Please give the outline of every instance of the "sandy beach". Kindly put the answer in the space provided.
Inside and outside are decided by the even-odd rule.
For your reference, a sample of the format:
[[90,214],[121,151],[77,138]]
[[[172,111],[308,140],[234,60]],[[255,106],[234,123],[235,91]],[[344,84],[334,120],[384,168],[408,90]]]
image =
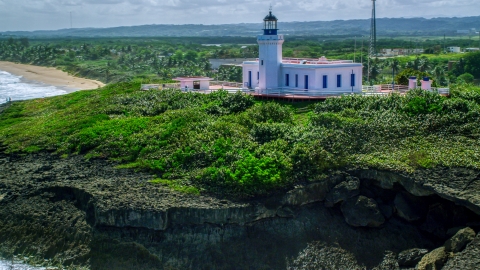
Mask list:
[[67,89],[71,91],[82,90],[87,90],[96,89],[105,85],[105,84],[99,81],[75,77],[63,71],[54,68],[35,66],[31,65],[19,64],[10,62],[0,61],[0,70],[8,72],[14,75],[21,76],[27,80],[39,82],[50,85],[61,87]]

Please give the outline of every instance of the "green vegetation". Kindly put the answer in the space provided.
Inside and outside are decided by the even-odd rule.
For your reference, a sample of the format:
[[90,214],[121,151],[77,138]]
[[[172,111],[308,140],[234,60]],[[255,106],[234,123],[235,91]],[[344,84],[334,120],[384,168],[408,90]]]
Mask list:
[[[82,39],[66,38],[29,40],[25,38],[15,39],[11,38],[5,39],[0,38],[0,60],[45,66],[54,66],[78,76],[94,79],[107,83],[130,81],[135,78],[166,82],[178,76],[207,76],[223,81],[242,81],[241,68],[236,66],[223,66],[216,70],[212,70],[209,59],[238,58],[258,58],[258,49],[255,38],[238,37],[206,38],[111,38]],[[405,69],[413,69],[433,78],[435,86],[444,86],[457,82],[457,78],[466,72],[480,80],[480,53],[454,54],[442,53],[442,46],[477,46],[477,41],[459,37],[449,38],[445,41],[434,37],[399,37],[397,38],[379,38],[378,49],[390,48],[400,48],[409,49],[424,48],[429,54],[396,57],[395,60],[378,58],[371,61],[370,66],[371,76],[367,77],[367,67],[364,71],[364,80],[372,84],[388,84],[392,82],[392,66],[397,74]],[[351,36],[308,37],[302,36],[287,36],[288,41],[284,45],[284,57],[317,58],[324,56],[330,59],[345,59],[363,63],[367,66],[368,48],[366,40],[352,38]],[[206,42],[217,46],[204,46]]]
[[252,97],[241,93],[231,94],[221,91],[208,95],[171,90],[139,92],[140,81],[109,85],[99,90],[78,92],[63,96],[12,103],[0,116],[0,140],[7,152],[21,152],[54,151],[61,155],[83,154],[88,158],[106,158],[120,162],[122,168],[134,168],[155,173],[159,179],[151,181],[152,184],[162,184],[179,191],[194,194],[204,192],[235,196],[259,196],[297,184],[320,180],[332,170],[346,168],[371,168],[410,172],[420,168],[430,168],[438,166],[480,168],[480,88],[464,84],[451,87],[452,97],[448,98],[424,91],[411,91],[405,96],[394,95],[378,97],[350,96],[329,99],[322,103],[295,105],[254,101]]
[[[204,46],[195,39],[186,40],[173,38],[141,39],[128,38],[120,39],[70,39],[36,40],[30,41],[26,38],[16,39],[10,38],[6,40],[0,40],[0,60],[43,66],[53,66],[78,76],[99,80],[106,83],[129,81],[135,78],[141,78],[147,80],[160,80],[167,81],[179,76],[207,76],[221,80],[232,80],[241,81],[241,69],[227,69],[214,72],[211,68],[208,58],[234,58],[257,57],[258,53],[258,45],[241,46],[228,43],[218,47],[214,46],[210,47]],[[236,38],[231,38],[229,42],[235,42]]]

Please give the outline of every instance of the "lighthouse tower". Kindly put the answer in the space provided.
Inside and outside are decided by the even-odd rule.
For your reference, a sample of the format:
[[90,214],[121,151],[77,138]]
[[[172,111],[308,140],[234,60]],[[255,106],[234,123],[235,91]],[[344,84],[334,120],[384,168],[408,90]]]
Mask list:
[[284,35],[278,35],[277,21],[279,20],[272,14],[271,8],[269,14],[264,19],[264,34],[258,36],[257,41],[259,45],[259,72],[258,85],[261,90],[268,89],[279,89],[282,58],[282,47],[284,40]]

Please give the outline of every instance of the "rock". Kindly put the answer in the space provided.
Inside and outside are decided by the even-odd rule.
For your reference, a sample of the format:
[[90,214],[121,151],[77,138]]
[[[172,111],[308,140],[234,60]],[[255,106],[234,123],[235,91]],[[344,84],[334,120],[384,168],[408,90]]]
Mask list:
[[277,210],[277,216],[279,217],[286,218],[290,218],[295,216],[295,214],[293,210],[288,207],[284,207]]
[[428,249],[424,249],[414,248],[415,249],[411,249],[403,251],[398,255],[398,262],[399,266],[406,267],[414,267],[422,258],[424,256],[428,253]]
[[420,220],[424,216],[426,212],[423,203],[419,198],[409,194],[403,192],[397,194],[394,201],[395,207],[399,216],[404,219],[411,222]]
[[448,237],[452,237],[459,231],[465,227],[453,227],[455,228],[451,228],[447,230],[446,234]]
[[393,207],[389,205],[380,203],[378,203],[378,206],[382,214],[386,219],[390,219],[392,217],[393,213]]
[[470,269],[480,269],[480,233],[462,252],[456,253],[454,257],[449,260],[444,266],[443,270],[447,270]]
[[450,221],[449,223],[450,216],[454,216],[445,205],[439,204],[434,205],[430,206],[426,218],[424,222],[420,228],[425,231],[430,233],[442,239],[447,239],[447,228],[452,225]]
[[344,216],[347,223],[352,226],[357,227],[378,227],[382,225],[385,221],[385,217],[381,214],[376,202],[372,199],[368,198],[364,196],[359,196],[357,197],[348,199],[342,203],[341,210]]
[[326,197],[325,206],[329,207],[333,207],[334,205],[338,203],[359,195],[360,193],[360,180],[355,177],[348,176],[345,181],[338,184],[328,193]]
[[382,261],[378,266],[373,268],[372,270],[395,270],[399,269],[399,265],[397,261],[395,253],[388,251],[387,250]]
[[337,175],[328,178],[320,182],[315,183],[302,187],[298,187],[290,191],[285,195],[281,201],[281,205],[294,206],[300,206],[316,202],[320,202],[325,200],[328,191],[337,184],[341,182],[345,179],[343,175]]
[[465,248],[468,243],[472,242],[475,238],[475,233],[472,229],[467,227],[458,231],[453,237],[446,241],[445,245],[445,250],[448,252],[452,252],[456,253],[461,251]]
[[441,247],[434,250],[422,257],[422,258],[415,269],[422,270],[440,270],[448,259],[448,255],[445,251],[445,247]]

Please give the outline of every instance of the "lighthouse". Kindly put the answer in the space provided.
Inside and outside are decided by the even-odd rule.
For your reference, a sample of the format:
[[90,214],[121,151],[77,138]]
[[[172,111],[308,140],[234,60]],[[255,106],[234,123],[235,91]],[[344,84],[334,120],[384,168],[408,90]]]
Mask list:
[[278,20],[272,13],[271,8],[269,14],[264,19],[264,24],[263,35],[259,35],[257,39],[259,46],[259,61],[258,84],[259,89],[278,89],[280,85],[281,71],[282,57],[282,48],[284,41],[284,35],[278,35],[278,28],[277,26]]
[[363,65],[350,60],[330,60],[323,56],[311,59],[303,58],[282,58],[282,48],[284,41],[284,36],[278,34],[278,21],[270,9],[269,13],[264,19],[263,34],[258,36],[257,40],[259,47],[259,58],[253,61],[249,60],[243,62],[242,67],[243,71],[243,89],[257,92],[259,94],[267,93],[296,94],[316,96],[334,95],[348,93],[362,93],[362,71]]

